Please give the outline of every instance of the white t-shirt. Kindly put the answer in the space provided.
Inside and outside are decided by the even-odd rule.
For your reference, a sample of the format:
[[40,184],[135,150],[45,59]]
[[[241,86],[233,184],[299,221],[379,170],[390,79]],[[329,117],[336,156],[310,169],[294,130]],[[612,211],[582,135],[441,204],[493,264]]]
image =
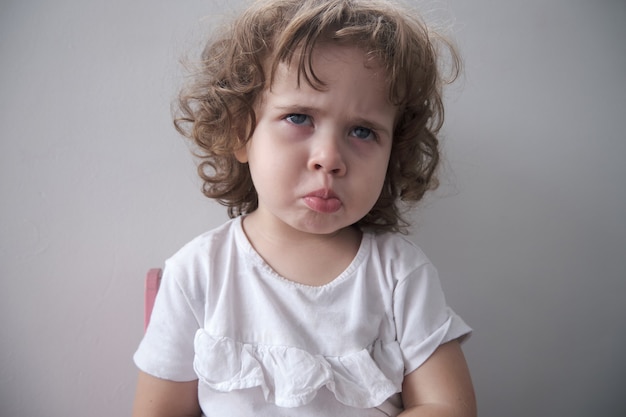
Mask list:
[[324,416],[394,416],[401,412],[400,394],[403,377],[420,366],[442,343],[468,335],[472,330],[446,304],[436,270],[418,247],[400,235],[364,233],[358,253],[345,271],[330,283],[319,287],[305,286],[281,277],[264,261],[247,240],[240,217],[194,239],[167,261],[149,327],[134,357],[135,363],[142,371],[157,377],[177,381],[199,380],[199,401],[205,415],[237,417]]

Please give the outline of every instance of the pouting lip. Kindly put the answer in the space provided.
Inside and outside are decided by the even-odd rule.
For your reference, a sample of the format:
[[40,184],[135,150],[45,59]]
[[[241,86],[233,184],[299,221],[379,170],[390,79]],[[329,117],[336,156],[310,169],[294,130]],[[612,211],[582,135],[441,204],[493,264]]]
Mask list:
[[339,197],[334,193],[332,189],[320,189],[309,193],[304,197],[313,197],[325,199],[338,199]]
[[308,193],[303,199],[306,205],[315,212],[326,214],[331,214],[340,210],[343,205],[339,197],[330,189],[326,188],[327,189],[321,189]]

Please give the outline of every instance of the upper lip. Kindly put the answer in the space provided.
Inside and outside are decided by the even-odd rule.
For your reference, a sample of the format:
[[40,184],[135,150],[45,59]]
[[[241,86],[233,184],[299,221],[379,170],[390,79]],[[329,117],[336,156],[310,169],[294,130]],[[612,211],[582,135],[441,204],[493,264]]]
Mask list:
[[309,193],[304,197],[314,197],[326,199],[338,198],[338,196],[334,193],[332,189],[328,189],[324,188],[325,189],[319,189]]

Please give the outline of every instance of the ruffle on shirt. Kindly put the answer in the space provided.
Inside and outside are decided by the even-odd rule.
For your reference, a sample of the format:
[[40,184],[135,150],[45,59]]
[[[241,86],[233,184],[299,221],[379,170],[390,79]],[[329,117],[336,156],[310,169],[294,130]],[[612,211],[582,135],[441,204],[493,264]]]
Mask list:
[[226,337],[214,337],[201,329],[196,333],[194,367],[200,381],[216,391],[223,392],[259,387],[262,391],[266,401],[281,407],[299,407],[312,401],[320,388],[325,387],[332,392],[338,401],[349,406],[361,408],[370,408],[380,405],[392,395],[401,391],[403,368],[399,344],[395,342],[384,343],[379,340],[369,347],[343,356],[328,356],[314,355],[295,347],[250,344],[238,342]]

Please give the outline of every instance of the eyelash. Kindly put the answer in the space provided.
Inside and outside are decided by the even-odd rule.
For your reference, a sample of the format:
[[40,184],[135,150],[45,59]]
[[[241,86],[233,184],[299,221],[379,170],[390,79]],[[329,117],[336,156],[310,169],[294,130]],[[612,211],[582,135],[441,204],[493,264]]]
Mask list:
[[[362,126],[357,126],[350,130],[350,134],[355,137],[364,141],[368,140],[372,140],[376,141],[377,137],[376,133],[372,129]],[[301,126],[308,122],[310,123],[311,117],[305,114],[293,113],[285,116],[285,120],[292,124],[297,126]],[[361,137],[355,133],[357,131],[366,131],[367,133],[366,137]],[[299,121],[294,121],[297,117]],[[300,119],[304,118],[304,120],[300,120]]]
[[294,113],[286,116],[285,119],[289,122],[295,125],[300,125],[304,124],[304,121],[298,123],[293,120],[293,118],[299,117],[297,118],[303,117],[307,120],[305,121],[310,121],[310,116],[303,114]]

